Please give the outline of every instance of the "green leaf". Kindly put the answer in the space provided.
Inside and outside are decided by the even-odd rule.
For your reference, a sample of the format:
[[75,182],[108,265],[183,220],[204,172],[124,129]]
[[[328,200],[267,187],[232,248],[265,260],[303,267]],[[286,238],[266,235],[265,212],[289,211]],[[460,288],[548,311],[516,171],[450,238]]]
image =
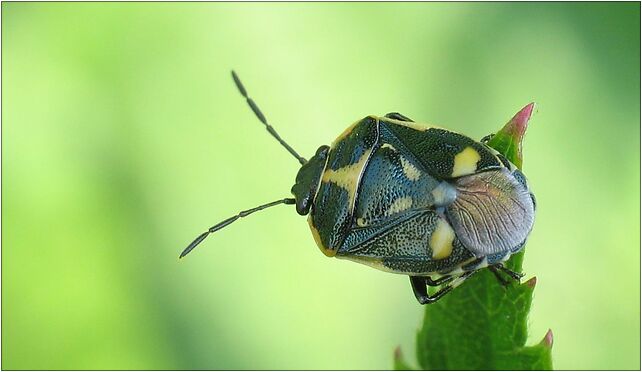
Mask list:
[[[541,342],[533,346],[525,346],[527,338],[527,319],[536,283],[535,277],[521,284],[515,283],[503,287],[489,270],[481,270],[461,285],[435,303],[426,305],[424,322],[417,336],[416,342],[418,363],[422,369],[435,370],[545,370],[552,369],[551,353],[553,337],[550,329]],[[522,163],[522,142],[534,105],[531,103],[518,112],[502,129],[489,140],[488,145],[494,148],[520,168]],[[522,271],[523,251],[511,258],[505,265],[515,271]],[[402,359],[400,349],[395,354],[395,369],[401,370],[410,368]]]
[[522,152],[522,145],[529,120],[535,107],[535,103],[530,103],[519,111],[506,125],[489,140],[487,144],[502,154],[520,169],[522,168],[523,157]]

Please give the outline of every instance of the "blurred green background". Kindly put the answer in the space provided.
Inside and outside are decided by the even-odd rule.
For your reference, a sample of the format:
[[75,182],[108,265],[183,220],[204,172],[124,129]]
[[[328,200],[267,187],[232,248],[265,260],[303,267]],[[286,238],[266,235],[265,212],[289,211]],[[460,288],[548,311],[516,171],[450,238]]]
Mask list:
[[2,368],[11,369],[388,369],[397,344],[413,360],[415,334],[423,315],[404,276],[388,274],[346,261],[329,260],[318,251],[305,220],[289,207],[277,207],[233,225],[207,241],[183,261],[176,260],[181,249],[202,230],[238,211],[288,195],[299,164],[267,134],[236,91],[228,72],[234,67],[273,125],[306,158],[321,144],[329,144],[347,125],[366,115],[398,111],[416,120],[438,124],[479,138],[501,127],[517,111],[532,100],[538,103],[525,144],[524,169],[538,199],[538,216],[527,249],[524,267],[527,276],[539,276],[530,322],[531,344],[539,341],[550,327],[555,333],[554,366],[559,369],[640,369],[640,4],[507,4],[435,3],[403,4],[65,3],[2,3],[2,221]]

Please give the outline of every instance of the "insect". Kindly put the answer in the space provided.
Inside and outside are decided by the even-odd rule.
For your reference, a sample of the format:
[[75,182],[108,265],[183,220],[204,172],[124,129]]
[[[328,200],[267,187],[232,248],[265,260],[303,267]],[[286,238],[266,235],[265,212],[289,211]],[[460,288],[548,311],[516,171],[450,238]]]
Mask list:
[[[370,115],[349,126],[330,146],[322,145],[310,160],[304,159],[280,137],[248,94],[236,73],[232,70],[232,77],[238,89],[266,130],[302,164],[291,191],[295,198],[286,198],[243,211],[213,226],[196,238],[181,254],[182,259],[209,235],[252,213],[281,204],[294,205],[299,215],[307,215],[310,228],[317,245],[326,256],[351,260],[385,271],[409,276],[415,297],[422,304],[433,303],[481,269],[488,268],[504,286],[510,282],[504,276],[519,282],[522,275],[506,268],[502,263],[523,247],[534,223],[535,200],[523,173],[503,156],[484,143],[442,128],[420,124],[399,113],[390,113],[382,117]],[[432,295],[427,287],[437,287]]]

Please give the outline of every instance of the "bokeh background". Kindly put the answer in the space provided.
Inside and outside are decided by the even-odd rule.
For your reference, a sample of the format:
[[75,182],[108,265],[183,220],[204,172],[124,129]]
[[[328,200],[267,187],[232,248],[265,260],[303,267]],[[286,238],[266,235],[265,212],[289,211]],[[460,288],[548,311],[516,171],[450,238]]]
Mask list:
[[327,259],[316,247],[305,220],[285,205],[257,214],[218,233],[179,263],[178,252],[202,230],[238,211],[288,195],[299,164],[267,134],[236,91],[228,72],[234,67],[273,125],[303,156],[310,157],[319,145],[330,143],[347,125],[366,115],[398,111],[414,119],[444,126],[478,138],[500,128],[516,111],[533,100],[539,104],[526,138],[524,169],[538,198],[538,217],[527,248],[524,267],[528,276],[539,276],[530,322],[531,344],[539,341],[550,327],[555,333],[554,366],[559,369],[640,369],[640,4],[510,4],[434,3],[404,4],[64,3],[2,3],[2,368],[12,369],[390,369],[397,344],[413,360],[415,335],[423,316],[405,277],[383,273],[354,263]]

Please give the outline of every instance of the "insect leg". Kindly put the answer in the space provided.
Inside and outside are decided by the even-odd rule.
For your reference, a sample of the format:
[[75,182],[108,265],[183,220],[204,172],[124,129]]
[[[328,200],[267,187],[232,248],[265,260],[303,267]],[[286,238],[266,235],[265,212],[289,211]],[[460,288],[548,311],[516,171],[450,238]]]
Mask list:
[[384,116],[387,118],[388,118],[396,120],[409,122],[413,122],[413,120],[399,113],[395,112],[391,113],[389,113]]
[[499,263],[494,265],[495,266],[502,271],[508,275],[513,279],[517,281],[519,281],[524,275],[523,273],[519,273],[511,270],[505,267],[502,263]]
[[496,134],[492,133],[490,134],[485,136],[479,141],[484,144],[485,144]]
[[441,289],[433,295],[428,295],[427,288],[425,278],[423,277],[410,276],[411,285],[412,285],[413,292],[418,302],[423,305],[426,304],[433,303],[436,301],[452,289],[452,287],[448,286]]
[[450,275],[446,275],[434,280],[429,276],[425,277],[425,284],[429,286],[438,286],[443,284],[449,282],[454,279],[454,277]]
[[503,264],[499,263],[494,265],[489,266],[488,268],[495,276],[500,283],[504,286],[509,286],[510,282],[500,275],[500,271],[504,273],[514,280],[519,282],[523,274],[515,272],[507,268]]
[[425,277],[410,276],[411,285],[412,285],[413,292],[419,303],[423,305],[426,304],[434,303],[446,294],[461,284],[477,271],[470,271],[462,274],[460,277],[450,278],[451,282],[432,295],[428,294]]
[[459,286],[460,285],[478,271],[476,270],[472,270],[474,271],[468,271],[455,278],[454,279],[447,287],[455,288]]
[[497,280],[502,286],[507,287],[510,283],[510,282],[501,276],[496,266],[489,266],[488,268],[493,274],[496,278]]

